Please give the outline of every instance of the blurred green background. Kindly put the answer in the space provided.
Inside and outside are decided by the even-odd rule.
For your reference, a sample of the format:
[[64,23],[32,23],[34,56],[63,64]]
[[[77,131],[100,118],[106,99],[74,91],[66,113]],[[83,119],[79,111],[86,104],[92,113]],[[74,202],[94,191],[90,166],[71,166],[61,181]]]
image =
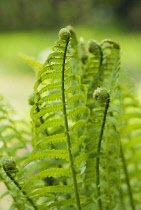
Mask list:
[[68,25],[71,25],[75,27],[78,38],[83,36],[86,42],[90,39],[94,39],[99,42],[104,39],[107,38],[113,39],[119,43],[121,47],[121,70],[127,72],[130,76],[136,88],[138,95],[140,97],[141,84],[140,86],[141,66],[140,52],[141,46],[141,2],[136,0],[73,0],[33,0],[35,1],[27,0],[0,0],[0,93],[6,96],[22,116],[29,116],[29,107],[27,101],[28,97],[32,92],[33,85],[35,81],[35,75],[31,68],[20,59],[19,54],[20,52],[33,57],[43,63],[53,44],[57,39],[59,29]]

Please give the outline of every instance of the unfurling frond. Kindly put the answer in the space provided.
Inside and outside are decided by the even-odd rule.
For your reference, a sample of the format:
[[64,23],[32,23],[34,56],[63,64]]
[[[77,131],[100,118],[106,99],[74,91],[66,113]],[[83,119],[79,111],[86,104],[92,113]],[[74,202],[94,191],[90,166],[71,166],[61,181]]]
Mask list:
[[36,72],[36,81],[33,88],[33,93],[29,99],[32,129],[28,123],[15,117],[15,113],[2,97],[0,97],[0,150],[1,154],[0,169],[0,178],[6,186],[5,192],[0,195],[0,199],[4,199],[6,195],[10,195],[13,201],[9,210],[15,209],[22,210],[69,210],[73,209],[82,210],[123,210],[128,209],[135,210],[141,210],[140,198],[141,180],[141,165],[140,161],[141,153],[141,112],[139,103],[126,85],[125,80],[119,79],[120,61],[120,46],[114,41],[106,39],[99,43],[92,39],[86,44],[83,38],[78,39],[75,31],[72,26],[68,26],[60,30],[59,37],[43,65],[26,56],[22,55],[22,57]]
[[[34,100],[31,112],[31,117],[33,122],[34,134],[34,147],[32,152],[28,159],[24,163],[23,167],[30,168],[30,164],[36,165],[36,174],[30,177],[23,187],[25,190],[29,183],[36,183],[35,188],[33,186],[29,194],[32,198],[37,197],[45,197],[46,192],[50,196],[56,193],[61,197],[61,193],[68,193],[69,198],[73,196],[73,190],[75,193],[75,198],[76,202],[74,204],[79,209],[81,209],[81,199],[82,195],[78,186],[78,185],[82,186],[83,180],[81,165],[81,163],[86,162],[86,158],[82,158],[78,161],[75,161],[79,155],[85,154],[85,129],[84,124],[86,125],[90,112],[86,106],[86,96],[87,92],[85,86],[81,84],[79,76],[73,75],[74,72],[70,64],[73,60],[73,56],[70,43],[70,32],[65,28],[59,32],[59,39],[53,48],[53,52],[48,57],[43,67],[37,76],[38,79],[34,87]],[[38,183],[43,183],[44,178],[48,179],[52,178],[56,186],[47,186],[43,185],[37,190]],[[38,164],[42,159],[46,163],[46,167],[39,171]],[[50,200],[46,199],[45,207],[48,207]],[[61,182],[63,186],[58,186],[59,182]],[[58,197],[58,202],[61,202],[61,198]],[[56,177],[58,177],[58,181],[56,181]],[[53,163],[55,159],[56,164]]]

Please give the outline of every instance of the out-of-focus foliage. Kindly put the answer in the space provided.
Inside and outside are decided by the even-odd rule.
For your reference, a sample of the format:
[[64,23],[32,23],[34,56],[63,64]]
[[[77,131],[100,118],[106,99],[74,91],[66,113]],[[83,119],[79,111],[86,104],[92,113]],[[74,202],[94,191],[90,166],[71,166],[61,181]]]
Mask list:
[[6,0],[0,0],[0,30],[38,29],[43,29],[56,28],[61,27],[68,24],[78,25],[79,24],[99,24],[104,25],[114,20],[122,25],[130,27],[131,26],[137,29],[141,29],[141,21],[140,23],[141,15],[141,5],[140,1],[134,0],[114,0],[116,1],[108,0],[77,0],[73,1],[65,0],[44,0],[40,1],[36,0],[33,1],[29,0],[12,0],[14,1]]
[[88,15],[92,7],[92,0],[86,1],[88,0],[79,0],[73,1],[65,0],[67,1],[61,0],[47,0],[49,1],[44,0],[40,1],[36,0],[32,1],[28,0],[16,0],[12,1],[6,0],[1,0],[0,3],[0,19],[2,20],[0,24],[1,26],[1,30],[4,29],[33,29],[38,28],[42,29],[53,28],[57,27],[63,24],[67,24],[71,22],[75,22],[77,19],[77,23],[82,23],[84,20],[84,22],[89,18]]

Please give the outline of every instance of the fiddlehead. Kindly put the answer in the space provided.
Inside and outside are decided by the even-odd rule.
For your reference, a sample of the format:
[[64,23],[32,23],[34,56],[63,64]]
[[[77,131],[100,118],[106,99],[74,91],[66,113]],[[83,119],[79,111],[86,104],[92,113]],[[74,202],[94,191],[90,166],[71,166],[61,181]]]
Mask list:
[[95,91],[93,95],[94,99],[101,105],[99,106],[103,106],[105,110],[104,111],[102,122],[99,138],[97,148],[97,153],[98,155],[96,159],[96,184],[97,196],[98,206],[98,210],[102,210],[103,209],[102,206],[101,195],[101,191],[100,174],[100,156],[101,144],[103,136],[105,124],[106,122],[106,118],[109,106],[110,101],[110,97],[108,92],[104,89],[103,88],[99,88],[96,90]]
[[[23,209],[23,206],[26,202],[26,204],[28,208],[33,209],[37,209],[37,208],[32,200],[27,195],[25,191],[23,191],[21,186],[20,185],[18,180],[16,180],[16,174],[18,171],[17,167],[16,169],[16,164],[12,157],[8,158],[4,158],[2,161],[1,167],[1,171],[0,176],[4,182],[9,192],[13,198],[13,199],[15,202],[16,207],[18,207],[18,209]],[[14,189],[12,189],[13,187],[14,184]],[[18,194],[20,196],[17,196]],[[6,176],[7,174],[7,178]],[[28,206],[29,203],[29,207]],[[16,194],[17,192],[17,195]]]

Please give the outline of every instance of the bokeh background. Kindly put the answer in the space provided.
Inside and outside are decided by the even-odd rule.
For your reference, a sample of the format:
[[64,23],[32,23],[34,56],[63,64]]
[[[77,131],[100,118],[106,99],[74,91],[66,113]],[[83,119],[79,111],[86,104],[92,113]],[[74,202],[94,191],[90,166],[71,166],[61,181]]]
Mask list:
[[140,56],[141,46],[141,1],[135,0],[56,0],[33,0],[35,1],[27,0],[0,0],[0,94],[4,94],[16,108],[21,115],[25,116],[29,116],[29,109],[27,101],[28,97],[32,91],[32,89],[35,79],[35,75],[31,68],[26,64],[22,60],[19,56],[19,52],[33,57],[43,63],[45,59],[51,48],[51,47],[57,38],[60,28],[70,25],[74,26],[79,37],[83,36],[86,42],[90,39],[94,39],[99,42],[104,39],[107,38],[113,39],[119,43],[121,47],[121,72],[126,71],[129,75],[140,98],[140,93],[141,87],[140,83],[141,71],[141,60]]

